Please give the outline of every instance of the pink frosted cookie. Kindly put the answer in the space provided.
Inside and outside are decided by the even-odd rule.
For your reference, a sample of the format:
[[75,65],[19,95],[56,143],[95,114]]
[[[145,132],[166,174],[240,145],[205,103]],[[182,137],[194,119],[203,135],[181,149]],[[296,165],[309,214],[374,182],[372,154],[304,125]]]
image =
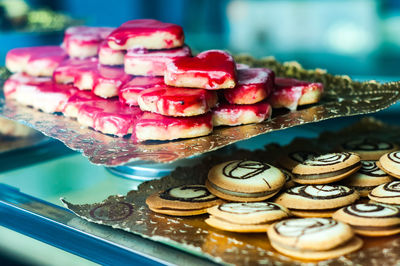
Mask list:
[[145,112],[135,124],[134,132],[132,135],[134,141],[159,140],[171,140],[185,138],[190,138],[207,135],[212,132],[212,116],[210,112],[199,116],[189,117],[171,117],[149,112]]
[[99,46],[114,29],[115,28],[102,27],[76,26],[72,27],[69,27],[65,32],[63,44],[64,47],[70,57],[84,58],[89,57],[95,56],[98,54]]
[[118,95],[118,91],[121,86],[130,81],[131,77],[124,72],[123,68],[99,65],[97,60],[95,59],[76,60],[72,59],[57,68],[53,76],[56,82],[63,83],[73,83],[79,90],[92,90],[94,94],[103,98],[110,98]]
[[71,85],[59,84],[55,83],[49,78],[45,78],[31,77],[22,73],[18,73],[13,75],[5,82],[4,89],[6,99],[13,99],[24,105],[31,106],[34,108],[39,109],[47,113],[60,112],[63,110],[66,103],[71,96],[77,92],[77,89]]
[[162,77],[134,77],[133,79],[124,85],[123,85],[119,91],[119,98],[122,103],[132,106],[138,106],[138,99],[139,95],[142,91],[147,89],[154,88],[162,86],[166,86],[164,82],[164,78]]
[[68,117],[76,118],[78,114],[78,112],[81,106],[86,103],[93,101],[98,101],[103,99],[95,95],[90,91],[78,91],[78,92],[71,96],[68,100],[64,107],[63,114]]
[[223,91],[225,97],[228,102],[232,104],[253,104],[261,101],[268,97],[272,91],[274,87],[274,73],[272,70],[265,68],[243,68],[238,70],[237,71],[238,79],[238,83],[236,87],[232,89],[228,89]]
[[53,80],[58,83],[74,83],[78,84],[82,81],[79,80],[79,73],[92,69],[98,65],[98,61],[97,58],[89,58],[85,59],[69,59],[61,63],[55,70],[53,74]]
[[102,99],[97,101],[88,101],[80,106],[77,116],[77,119],[80,124],[90,127],[105,134],[110,134],[118,136],[123,136],[131,133],[134,122],[142,113],[138,107],[130,107],[121,103],[117,100],[106,100]]
[[35,76],[52,76],[54,69],[63,61],[67,58],[67,54],[65,52],[61,47],[57,46],[43,46],[39,47],[16,48],[9,51],[6,56],[6,66],[10,72],[25,72],[30,75]]
[[107,65],[123,65],[124,61],[125,51],[121,50],[115,50],[109,47],[107,41],[104,41],[100,46],[98,55],[99,61],[100,64]]
[[271,107],[268,102],[263,101],[255,104],[249,105],[237,105],[224,103],[220,103],[219,106],[213,109],[213,126],[220,126],[224,125],[233,126],[243,124],[258,123],[270,118],[272,113]]
[[108,43],[111,48],[117,50],[125,50],[137,47],[143,47],[149,49],[166,49],[180,47],[184,45],[184,34],[181,26],[169,23],[165,23],[151,19],[139,19],[137,20],[133,20],[126,22],[112,32],[107,38]]
[[188,46],[184,46],[180,48],[161,50],[148,50],[144,48],[137,48],[128,50],[124,60],[125,72],[129,74],[135,75],[152,76],[164,76],[164,72],[166,68],[166,64],[172,61],[182,57],[187,57],[191,56],[191,51]]
[[194,57],[185,57],[177,59],[172,62],[168,63],[164,78],[166,84],[169,85],[179,87],[188,87],[210,89],[219,89],[234,88],[236,85],[236,67],[232,56],[227,52],[220,50],[210,50],[203,52]]
[[298,106],[315,103],[319,101],[323,92],[323,84],[298,80],[290,78],[281,78],[277,77],[275,80],[275,89],[272,93],[268,100],[273,108],[280,108],[284,107],[292,110],[296,110]]
[[141,109],[145,111],[149,111],[168,116],[194,116],[204,114],[217,104],[218,99],[217,94],[213,91],[202,89],[180,88],[165,85],[163,86],[158,86],[155,88],[147,89],[141,92],[138,98],[138,103]]

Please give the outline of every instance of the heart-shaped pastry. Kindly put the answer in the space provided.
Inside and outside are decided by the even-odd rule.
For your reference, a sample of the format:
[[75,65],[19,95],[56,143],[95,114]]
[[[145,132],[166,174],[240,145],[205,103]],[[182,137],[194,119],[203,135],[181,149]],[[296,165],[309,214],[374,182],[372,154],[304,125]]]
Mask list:
[[167,64],[167,68],[165,72],[164,80],[167,85],[182,87],[186,87],[210,89],[217,89],[234,88],[236,84],[236,70],[235,63],[232,56],[227,52],[219,50],[210,50],[203,52],[194,57],[179,58]]
[[108,44],[112,49],[119,50],[125,50],[139,47],[143,47],[147,49],[169,49],[183,46],[184,42],[184,35],[182,27],[176,24],[166,23],[152,19],[140,19],[136,20],[132,20],[124,23],[110,34],[107,38]]

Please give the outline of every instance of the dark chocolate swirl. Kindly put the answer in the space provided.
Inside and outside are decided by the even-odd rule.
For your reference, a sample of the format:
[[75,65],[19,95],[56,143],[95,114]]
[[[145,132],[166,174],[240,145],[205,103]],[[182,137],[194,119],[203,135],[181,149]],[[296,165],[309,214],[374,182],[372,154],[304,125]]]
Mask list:
[[223,168],[222,173],[227,177],[235,179],[248,179],[256,176],[271,168],[271,166],[265,163],[253,161],[242,160],[240,161],[233,161],[226,164]]
[[385,141],[372,138],[360,138],[362,139],[357,139],[348,141],[342,144],[343,148],[347,150],[356,151],[369,151],[384,150],[388,150],[393,149],[394,145],[392,143]]
[[282,209],[277,204],[268,202],[250,202],[248,203],[225,203],[218,206],[219,210],[224,212],[238,214],[247,214],[263,212],[268,212],[280,210]]
[[353,204],[344,208],[343,211],[348,214],[353,216],[367,218],[388,218],[399,217],[400,211],[398,208],[390,206],[372,203],[364,203],[362,204]]
[[338,198],[347,196],[353,194],[354,190],[344,186],[338,185],[303,185],[294,187],[288,189],[285,193],[292,195],[300,196],[306,198],[317,200],[324,200]]
[[204,185],[183,185],[176,187],[170,188],[164,191],[159,195],[161,199],[169,200],[187,202],[203,202],[212,201],[217,199],[217,197],[211,194]]
[[307,160],[317,156],[318,154],[314,152],[306,151],[295,151],[297,152],[292,152],[288,154],[288,157],[294,161],[301,163]]
[[396,152],[392,152],[387,155],[389,160],[390,160],[396,163],[400,163],[400,152],[398,151],[394,151]]
[[381,177],[386,176],[388,175],[377,166],[375,161],[361,161],[361,167],[358,172],[369,176],[377,177]]
[[331,153],[317,156],[309,159],[303,162],[302,164],[312,166],[323,166],[332,165],[340,163],[347,161],[350,157],[352,153],[345,152],[341,152],[343,153]]
[[372,197],[381,198],[395,198],[400,197],[400,181],[393,181],[387,183],[382,186],[382,190],[385,192],[389,192],[389,194],[384,196],[382,195],[376,195],[376,191],[375,190],[380,188],[381,186],[378,187],[373,190],[370,194]]
[[277,234],[287,237],[294,237],[298,239],[303,236],[321,232],[325,230],[329,229],[337,225],[339,223],[333,219],[327,218],[295,218],[293,219],[289,219],[281,221],[275,224],[274,229]]

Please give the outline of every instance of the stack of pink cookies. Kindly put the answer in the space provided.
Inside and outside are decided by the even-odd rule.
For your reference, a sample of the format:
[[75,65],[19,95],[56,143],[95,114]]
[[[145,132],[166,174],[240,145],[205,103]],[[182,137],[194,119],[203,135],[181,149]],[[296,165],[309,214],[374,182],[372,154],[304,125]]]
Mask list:
[[4,91],[7,100],[13,99],[22,104],[34,107],[48,113],[61,112],[66,116],[76,119],[80,123],[106,134],[121,136],[132,134],[132,138],[138,141],[155,140],[167,140],[196,137],[206,135],[212,132],[214,126],[229,126],[261,122],[270,118],[272,108],[284,107],[294,110],[300,105],[318,102],[323,90],[322,84],[275,77],[271,70],[264,68],[250,68],[246,65],[236,64],[229,53],[219,50],[205,51],[193,57],[190,49],[184,42],[184,33],[180,26],[149,19],[128,21],[117,28],[79,26],[67,29],[62,46],[50,46],[23,48],[17,48],[8,52],[6,59],[6,67],[14,74],[5,82]]

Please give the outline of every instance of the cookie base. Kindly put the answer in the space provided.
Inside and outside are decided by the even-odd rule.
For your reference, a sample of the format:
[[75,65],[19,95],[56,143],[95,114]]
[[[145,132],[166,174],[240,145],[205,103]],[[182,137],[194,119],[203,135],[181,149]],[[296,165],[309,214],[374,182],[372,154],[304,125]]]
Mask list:
[[353,237],[352,239],[342,245],[330,250],[324,251],[317,251],[299,250],[287,248],[280,245],[274,242],[271,242],[271,246],[278,251],[283,254],[292,257],[300,259],[313,260],[323,260],[335,258],[355,251],[361,248],[364,242],[358,237]]
[[211,226],[221,230],[226,231],[244,233],[255,233],[266,232],[271,224],[270,223],[264,224],[236,224],[225,221],[212,216],[209,217],[209,218],[205,220],[206,223]]

